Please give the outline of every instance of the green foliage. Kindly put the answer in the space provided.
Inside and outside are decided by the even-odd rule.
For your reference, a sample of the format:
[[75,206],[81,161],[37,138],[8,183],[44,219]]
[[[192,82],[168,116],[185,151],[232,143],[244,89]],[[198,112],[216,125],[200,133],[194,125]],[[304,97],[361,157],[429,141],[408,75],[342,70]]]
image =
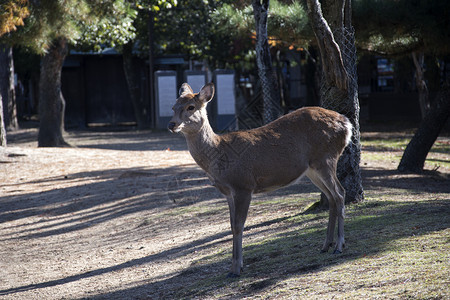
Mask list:
[[54,39],[61,37],[65,37],[71,42],[76,41],[80,35],[80,31],[79,24],[88,21],[89,15],[89,8],[85,1],[77,0],[42,0],[30,2],[29,8],[30,16],[24,20],[24,26],[20,28],[15,32],[6,37],[4,42],[14,45],[20,45],[29,48],[38,53],[44,53]]
[[252,7],[249,5],[241,9],[236,7],[231,4],[226,4],[221,7],[215,10],[212,16],[218,26],[216,27],[220,33],[227,33],[234,37],[243,37],[250,38],[251,32],[255,32],[255,26]]
[[211,17],[213,13],[224,1],[215,0],[211,1],[196,0],[192,1],[182,0],[177,2],[177,6],[169,9],[162,9],[154,13],[154,36],[155,44],[159,46],[156,50],[157,53],[184,53],[194,58],[204,58],[212,55],[214,48],[221,44],[222,51],[226,51],[227,47],[231,41],[225,36],[217,35],[214,26],[214,21]]
[[356,31],[358,45],[362,48],[378,52],[395,55],[409,53],[413,51],[417,51],[428,52],[434,54],[446,54],[450,53],[450,37],[447,32],[450,32],[450,1],[445,1],[433,0],[429,1],[417,0],[400,0],[396,1],[386,0],[353,0],[353,21]]
[[114,47],[122,45],[136,38],[136,29],[133,24],[138,14],[138,4],[133,5],[124,1],[115,1],[112,4],[107,1],[100,2],[95,5],[91,6],[91,17],[88,22],[81,24],[82,32],[79,39],[74,42],[85,47],[93,47],[97,51],[101,50],[102,47]]
[[[25,25],[5,39],[5,43],[24,46],[40,54],[44,53],[55,39],[60,38],[65,38],[73,45],[80,47],[93,47],[97,50],[104,46],[114,46],[121,45],[135,38],[136,32],[133,22],[137,18],[138,9],[144,9],[140,1],[114,0],[115,1],[101,0],[92,1],[84,0],[43,0],[39,1],[31,1],[29,5],[30,16],[24,21]],[[167,1],[156,1],[162,3]]]
[[268,30],[269,34],[280,41],[285,46],[295,45],[296,46],[304,46],[309,44],[314,37],[311,27],[310,27],[306,9],[298,2],[293,2],[290,4],[286,4],[280,1],[271,1],[270,5],[268,23]]
[[89,21],[89,8],[85,1],[71,0],[62,0],[58,1],[44,0],[31,5],[31,16],[27,21],[24,29],[21,41],[26,46],[31,48],[38,52],[43,52],[51,45],[52,41],[58,38],[63,37],[69,40],[73,44],[80,36],[80,24]]
[[[279,1],[270,1],[268,24],[268,32],[273,44],[280,44],[285,47],[290,45],[301,46],[307,45],[313,37],[313,33],[308,23],[307,13],[304,7],[298,2],[293,2],[289,4]],[[235,37],[245,37],[249,38],[255,30],[255,26],[252,6],[248,5],[243,8],[238,8],[230,4],[223,6],[215,11],[213,17],[220,26],[221,32],[227,32]]]
[[[242,7],[235,4],[225,4],[215,10],[212,15],[215,31],[217,35],[227,37],[233,41],[230,46],[230,59],[235,67],[248,68],[254,68],[254,60],[256,55],[254,43],[256,39],[255,30],[255,24],[252,6],[249,4]],[[276,1],[272,0],[270,3],[268,21],[268,27],[269,41],[270,45],[279,49],[289,49],[307,46],[314,36],[309,25],[306,11],[303,5],[298,2]],[[218,49],[219,51],[223,51],[223,47]]]

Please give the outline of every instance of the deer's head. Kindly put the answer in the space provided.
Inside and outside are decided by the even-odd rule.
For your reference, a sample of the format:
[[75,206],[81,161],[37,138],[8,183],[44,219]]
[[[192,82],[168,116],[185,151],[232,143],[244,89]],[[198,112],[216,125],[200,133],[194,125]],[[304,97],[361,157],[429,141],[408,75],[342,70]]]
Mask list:
[[198,132],[205,122],[208,122],[206,110],[206,105],[214,97],[214,87],[213,83],[209,83],[203,86],[199,93],[194,93],[191,87],[187,83],[183,83],[179,92],[180,95],[172,109],[174,114],[168,125],[168,129],[172,132],[193,133]]

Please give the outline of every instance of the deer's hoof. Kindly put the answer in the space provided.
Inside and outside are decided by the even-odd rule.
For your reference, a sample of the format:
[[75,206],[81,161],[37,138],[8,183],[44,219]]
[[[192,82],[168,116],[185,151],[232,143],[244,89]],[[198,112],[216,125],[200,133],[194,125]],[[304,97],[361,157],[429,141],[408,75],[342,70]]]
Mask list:
[[334,254],[342,254],[342,251],[337,249],[335,249],[333,253]]
[[238,278],[241,276],[238,274],[236,274],[232,272],[231,272],[227,274],[227,278]]

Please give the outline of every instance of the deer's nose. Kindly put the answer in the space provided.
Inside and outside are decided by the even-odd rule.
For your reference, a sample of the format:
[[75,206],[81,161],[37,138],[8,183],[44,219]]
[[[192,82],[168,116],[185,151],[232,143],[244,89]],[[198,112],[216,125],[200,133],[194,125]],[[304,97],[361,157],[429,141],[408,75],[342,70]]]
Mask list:
[[169,122],[168,125],[168,129],[171,131],[173,131],[176,125],[177,124],[173,122]]

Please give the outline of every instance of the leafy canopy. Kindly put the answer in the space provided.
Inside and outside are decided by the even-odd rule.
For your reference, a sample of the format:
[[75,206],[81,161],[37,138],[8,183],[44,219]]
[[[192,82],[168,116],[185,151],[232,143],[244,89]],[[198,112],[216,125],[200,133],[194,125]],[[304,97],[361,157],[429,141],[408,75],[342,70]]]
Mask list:
[[28,0],[0,0],[0,36],[13,31],[17,30],[17,26],[24,26],[24,19],[29,16],[28,4]]

